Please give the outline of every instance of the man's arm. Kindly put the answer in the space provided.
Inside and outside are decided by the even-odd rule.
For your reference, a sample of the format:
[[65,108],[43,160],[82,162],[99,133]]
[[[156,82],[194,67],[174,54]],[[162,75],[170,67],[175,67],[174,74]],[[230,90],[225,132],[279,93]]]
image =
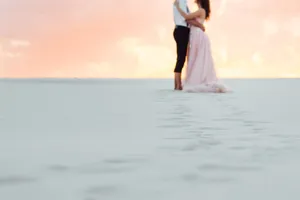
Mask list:
[[196,11],[188,14],[184,12],[182,8],[181,7],[183,1],[179,1],[178,3],[178,0],[175,0],[174,2],[174,6],[176,7],[179,12],[181,16],[185,18],[185,20],[196,19],[194,18],[200,17],[203,13],[204,11],[205,13],[204,9],[199,9]]
[[198,21],[194,19],[189,19],[191,20],[186,20],[187,23],[197,27],[201,29],[203,30],[201,31],[205,31],[205,26],[204,28],[203,24],[199,23]]

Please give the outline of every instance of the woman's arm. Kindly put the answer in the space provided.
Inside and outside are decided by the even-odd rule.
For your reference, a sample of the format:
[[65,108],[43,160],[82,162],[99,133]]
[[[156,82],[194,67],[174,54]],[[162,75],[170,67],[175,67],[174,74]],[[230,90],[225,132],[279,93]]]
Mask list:
[[201,16],[202,12],[202,10],[200,10],[200,9],[195,12],[188,14],[187,14],[180,8],[179,3],[177,0],[175,0],[174,4],[178,10],[181,15],[187,20],[190,20]]
[[194,26],[199,28],[202,29],[203,32],[205,32],[205,28],[203,24],[199,23],[197,20],[193,19],[189,20],[186,20],[187,23]]

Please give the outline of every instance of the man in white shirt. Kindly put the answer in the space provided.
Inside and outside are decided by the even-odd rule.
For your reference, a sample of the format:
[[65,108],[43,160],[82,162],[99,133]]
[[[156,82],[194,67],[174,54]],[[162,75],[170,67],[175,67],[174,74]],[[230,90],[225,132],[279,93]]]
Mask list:
[[[189,26],[190,24],[194,26],[196,26],[200,28],[204,31],[204,29],[203,25],[196,20],[190,20],[186,21],[184,17],[180,14],[176,7],[173,4],[173,15],[174,19],[175,27],[173,34],[174,38],[176,42],[177,54],[177,58],[176,65],[174,71],[175,75],[174,78],[175,86],[174,90],[182,90],[181,79],[181,75],[182,71],[186,58],[189,39],[189,33],[190,31]],[[188,5],[187,4],[187,0],[177,0],[179,3],[181,9],[187,13],[189,13]]]

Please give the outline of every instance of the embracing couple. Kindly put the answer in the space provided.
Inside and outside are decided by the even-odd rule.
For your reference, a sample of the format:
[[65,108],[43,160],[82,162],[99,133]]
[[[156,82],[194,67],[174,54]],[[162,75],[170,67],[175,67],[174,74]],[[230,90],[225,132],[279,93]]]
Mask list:
[[[217,76],[211,51],[210,41],[205,31],[203,23],[210,18],[210,0],[196,0],[195,2],[198,6],[198,10],[190,14],[187,2],[187,0],[175,0],[173,10],[174,15],[175,27],[173,35],[176,42],[177,54],[177,59],[174,71],[175,75],[175,90],[182,90],[188,92],[209,92],[224,93],[228,91],[228,90],[219,80]],[[187,56],[187,65],[185,82],[182,86],[181,79],[181,74],[186,58]]]

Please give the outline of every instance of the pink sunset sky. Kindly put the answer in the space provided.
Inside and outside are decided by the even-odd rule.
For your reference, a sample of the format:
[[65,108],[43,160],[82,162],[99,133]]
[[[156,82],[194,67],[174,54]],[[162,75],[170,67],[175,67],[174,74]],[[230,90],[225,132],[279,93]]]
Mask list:
[[[165,1],[157,0],[129,0],[123,1],[79,0],[0,0],[0,77],[62,77],[137,78],[172,77],[176,57],[173,36],[172,0]],[[213,54],[218,73],[222,77],[231,78],[300,77],[300,0],[211,0],[212,12],[211,20],[206,23],[207,31],[211,39]],[[190,4],[193,9],[192,0]]]

